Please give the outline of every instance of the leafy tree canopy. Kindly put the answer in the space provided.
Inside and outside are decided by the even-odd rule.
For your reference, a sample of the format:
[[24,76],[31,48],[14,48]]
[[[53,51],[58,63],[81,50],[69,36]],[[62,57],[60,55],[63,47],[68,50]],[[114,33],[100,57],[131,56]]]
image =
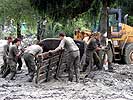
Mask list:
[[[42,13],[44,13],[49,16],[57,20],[59,20],[61,18],[65,18],[65,19],[72,18],[76,17],[79,14],[81,14],[89,10],[87,9],[90,9],[92,13],[93,12],[95,14],[97,14],[98,10],[99,8],[100,10],[100,5],[101,1],[103,2],[106,1],[106,0],[34,0],[30,0],[31,4],[36,8]],[[113,1],[112,0],[108,0],[107,1],[111,2],[109,1]]]
[[[73,18],[80,14],[81,14],[88,11],[89,10],[93,16],[97,15],[99,13],[99,9],[103,6],[106,5],[106,6],[117,5],[113,7],[117,7],[115,8],[121,7],[124,11],[125,12],[130,12],[128,13],[132,14],[132,8],[133,10],[132,4],[133,6],[133,1],[131,0],[30,0],[32,6],[33,6],[38,9],[41,14],[43,14],[48,15],[48,16],[57,20],[63,19],[64,17],[64,19]],[[102,3],[102,6],[101,5]]]

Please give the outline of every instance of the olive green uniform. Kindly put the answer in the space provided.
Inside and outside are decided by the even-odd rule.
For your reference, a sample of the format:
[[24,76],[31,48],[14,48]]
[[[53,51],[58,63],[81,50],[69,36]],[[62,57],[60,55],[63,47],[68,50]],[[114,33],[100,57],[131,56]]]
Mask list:
[[4,46],[3,58],[4,64],[5,65],[1,66],[1,72],[0,73],[2,74],[6,71],[7,65],[7,61],[9,50],[9,46],[11,45],[7,44],[5,45]]
[[11,72],[16,72],[17,62],[17,55],[19,52],[18,47],[16,45],[12,45],[10,49],[9,50],[9,63],[8,61],[10,68]]
[[96,39],[95,38],[91,38],[90,42],[87,46],[86,50],[86,54],[85,65],[83,67],[83,71],[85,71],[85,76],[87,76],[90,72],[92,68],[94,60],[93,58],[94,54],[94,52],[97,52],[95,50],[97,47]]
[[[67,65],[69,72],[68,70],[69,78],[68,80],[71,81],[73,81],[73,74],[75,73],[77,83],[79,80],[79,75],[80,61],[80,54],[78,46],[76,45],[74,41],[71,37],[67,37],[65,36],[63,40],[62,39],[59,45],[55,50],[56,51],[62,49],[60,48],[64,48],[68,51],[69,55]],[[74,68],[74,73],[73,71]]]
[[28,47],[25,51],[23,57],[27,67],[28,67],[28,72],[30,77],[28,81],[31,82],[33,80],[34,74],[36,69],[35,68],[36,64],[35,66],[35,56],[38,54],[43,52],[42,46],[41,48],[39,45],[32,45]]
[[5,77],[10,73],[11,73],[11,76],[9,78],[12,80],[14,77],[16,73],[17,61],[17,55],[19,52],[18,48],[15,44],[11,46],[9,50],[9,55],[7,63],[8,61],[8,67],[6,71],[3,75],[2,77],[4,78]]

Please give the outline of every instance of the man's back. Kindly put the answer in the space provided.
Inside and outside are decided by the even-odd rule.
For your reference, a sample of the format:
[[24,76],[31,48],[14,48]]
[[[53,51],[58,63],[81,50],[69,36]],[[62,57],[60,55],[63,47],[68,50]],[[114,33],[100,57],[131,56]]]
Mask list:
[[38,45],[32,45],[28,47],[25,52],[27,52],[33,54],[34,56],[39,53],[42,53],[43,51],[43,49]]
[[78,46],[75,44],[74,40],[70,37],[64,37],[65,44],[64,47],[66,49],[69,51],[75,51],[79,50]]

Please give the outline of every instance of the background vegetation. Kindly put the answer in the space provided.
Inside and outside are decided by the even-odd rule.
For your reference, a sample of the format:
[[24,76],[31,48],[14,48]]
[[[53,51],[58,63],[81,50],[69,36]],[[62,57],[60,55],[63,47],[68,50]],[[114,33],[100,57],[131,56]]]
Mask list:
[[[62,31],[66,32],[68,36],[73,36],[74,30],[78,28],[81,28],[81,30],[87,29],[95,31],[100,31],[104,33],[106,28],[106,23],[105,18],[106,20],[106,16],[107,7],[114,8],[121,8],[123,12],[123,16],[124,15],[128,13],[129,15],[128,22],[132,27],[133,25],[133,12],[132,14],[133,8],[133,0],[0,0],[0,37],[2,38],[11,34],[12,35],[16,36],[21,37],[21,35],[31,35],[39,33],[43,34],[41,39],[49,37],[56,37],[58,33],[58,32]],[[25,31],[22,30],[23,23],[25,23]],[[46,21],[44,25],[43,22]],[[99,28],[100,25],[100,30]]]

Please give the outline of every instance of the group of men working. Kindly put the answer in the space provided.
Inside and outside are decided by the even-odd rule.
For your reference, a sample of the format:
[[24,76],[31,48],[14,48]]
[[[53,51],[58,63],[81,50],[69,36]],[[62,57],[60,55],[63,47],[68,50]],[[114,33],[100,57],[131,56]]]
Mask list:
[[[110,48],[107,46],[103,46],[101,43],[101,33],[97,32],[95,33],[93,33],[89,36],[86,37],[88,38],[84,40],[86,46],[84,47],[86,47],[85,52],[85,64],[83,64],[83,68],[82,71],[85,72],[85,77],[87,77],[92,69],[97,70],[95,69],[100,70],[104,69],[103,68],[103,67],[105,56],[106,53],[107,55]],[[108,71],[113,71],[113,69],[111,65],[111,61],[108,57],[107,62],[108,60]],[[93,66],[96,65],[96,67]]]
[[[81,71],[80,57],[80,52],[78,47],[75,43],[73,39],[70,37],[66,37],[65,33],[63,32],[62,31],[59,35],[59,37],[61,40],[61,41],[58,47],[54,50],[49,50],[49,52],[57,51],[64,48],[65,49],[67,50],[69,54],[68,59],[67,65],[68,69],[68,80],[72,82],[73,81],[74,73],[76,77],[76,82],[79,82],[80,74],[80,72],[85,72],[85,77],[87,77],[94,65],[95,63],[97,68],[97,69],[101,70],[102,68],[102,61],[99,55],[99,51],[101,50],[105,50],[105,46],[103,49],[103,47],[100,43],[100,33],[97,32],[97,33],[90,35],[85,44],[86,45],[85,52],[85,64],[83,64],[82,69]],[[3,57],[4,63],[4,67],[2,68],[1,66],[1,71],[3,79],[4,78],[10,73],[9,79],[12,80],[13,80],[17,70],[21,70],[22,69],[18,66],[17,68],[17,63],[21,62],[20,61],[21,56],[22,56],[19,49],[17,48],[20,46],[21,42],[21,40],[17,38],[12,42],[12,38],[8,38],[8,44],[4,46],[4,52],[5,52]],[[31,77],[27,80],[30,82],[33,80],[35,72],[36,72],[35,57],[43,52],[43,45],[42,43],[38,43],[25,48],[23,55],[24,60],[26,65],[28,69],[28,75]],[[14,45],[10,46],[9,45],[11,41],[13,44]],[[109,68],[111,68],[110,66]]]
[[[16,76],[17,71],[20,71],[22,66],[22,62],[21,57],[23,56],[25,63],[28,68],[28,75],[30,76],[28,80],[26,81],[32,82],[35,72],[36,69],[35,68],[36,65],[35,64],[34,59],[37,55],[38,54],[43,52],[42,46],[44,45],[41,43],[36,44],[29,46],[28,47],[21,50],[20,51],[19,47],[21,44],[21,39],[17,38],[13,40],[12,37],[8,37],[7,42],[8,43],[4,46],[4,50],[3,59],[4,63],[2,67],[1,66],[1,71],[0,73],[2,74],[2,78],[6,78],[7,75],[9,75],[9,79],[12,80],[16,79],[15,78],[15,74]],[[12,46],[11,44],[12,42]],[[17,65],[18,63],[18,67]]]
[[[79,82],[80,74],[80,72],[86,72],[83,74],[85,74],[84,78],[85,78],[89,75],[91,70],[93,69],[94,65],[96,65],[97,70],[102,70],[103,68],[103,58],[104,60],[103,53],[104,55],[106,51],[106,54],[108,54],[109,48],[107,46],[103,46],[101,43],[101,34],[99,32],[93,33],[89,36],[87,36],[87,39],[83,42],[85,42],[85,46],[84,50],[85,49],[84,53],[85,57],[81,58],[81,62],[80,59],[80,52],[78,47],[75,43],[73,39],[69,37],[66,37],[65,32],[64,34],[63,32],[59,34],[59,36],[61,40],[61,41],[58,47],[54,50],[52,51],[56,51],[59,50],[63,48],[66,49],[69,55],[68,58],[68,62],[67,62],[69,81],[73,81],[74,72],[76,77],[76,82]],[[111,65],[111,61],[112,60],[108,59],[108,69],[109,71],[113,71],[113,69]],[[81,65],[82,60],[83,61],[85,61],[85,63]],[[49,53],[51,51],[50,49]]]

